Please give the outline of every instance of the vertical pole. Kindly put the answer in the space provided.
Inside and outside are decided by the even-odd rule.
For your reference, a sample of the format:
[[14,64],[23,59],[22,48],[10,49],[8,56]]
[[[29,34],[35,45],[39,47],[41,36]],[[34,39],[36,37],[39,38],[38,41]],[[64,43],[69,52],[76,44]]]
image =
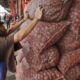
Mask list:
[[18,0],[19,6],[19,16],[21,19],[22,15],[22,0]]
[[24,10],[25,4],[25,0],[22,0],[22,9],[24,15]]
[[14,0],[10,0],[10,5],[11,13],[13,17],[14,23],[16,22],[16,17],[15,19],[16,13],[16,12]]
[[16,12],[18,15],[18,0],[16,0]]

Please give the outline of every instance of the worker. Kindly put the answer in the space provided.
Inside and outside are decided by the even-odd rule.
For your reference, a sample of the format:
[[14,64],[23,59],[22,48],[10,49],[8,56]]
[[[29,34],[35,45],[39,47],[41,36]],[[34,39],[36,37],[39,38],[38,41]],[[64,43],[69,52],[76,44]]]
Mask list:
[[[5,76],[7,70],[6,69],[7,62],[6,64],[6,57],[7,55],[12,53],[13,51],[14,50],[10,48],[13,46],[15,46],[13,45],[17,43],[26,37],[31,31],[35,26],[39,19],[40,21],[42,14],[42,9],[38,8],[37,9],[35,13],[35,16],[30,25],[28,26],[24,29],[22,29],[15,33],[16,34],[10,34],[17,29],[24,21],[28,19],[28,17],[27,17],[23,19],[19,22],[10,28],[9,27],[8,34],[7,36],[4,28],[4,31],[3,28],[4,27],[2,23],[0,25],[1,30],[0,31],[1,31],[0,38],[0,61],[1,65],[0,66],[0,70],[2,68],[2,72],[0,72],[0,80],[4,80],[6,79],[2,77],[6,77]],[[2,67],[3,65],[5,67]],[[4,33],[5,31],[5,35]],[[3,36],[2,34],[3,32]]]

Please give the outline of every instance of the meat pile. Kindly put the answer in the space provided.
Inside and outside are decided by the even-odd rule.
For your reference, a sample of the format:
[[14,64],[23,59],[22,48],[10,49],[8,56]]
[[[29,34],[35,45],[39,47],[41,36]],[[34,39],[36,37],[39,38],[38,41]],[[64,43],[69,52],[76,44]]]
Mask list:
[[[36,8],[39,6],[43,8],[43,16],[41,20],[41,21],[38,22],[33,30],[25,39],[21,41],[22,49],[17,52],[18,54],[16,58],[17,62],[16,71],[16,80],[80,80],[80,0],[30,0],[32,1],[28,4],[28,8],[29,16],[32,20],[33,19]],[[31,20],[26,21],[28,22],[22,23],[24,24],[20,27],[24,26],[23,27],[27,25],[28,26],[31,22]]]

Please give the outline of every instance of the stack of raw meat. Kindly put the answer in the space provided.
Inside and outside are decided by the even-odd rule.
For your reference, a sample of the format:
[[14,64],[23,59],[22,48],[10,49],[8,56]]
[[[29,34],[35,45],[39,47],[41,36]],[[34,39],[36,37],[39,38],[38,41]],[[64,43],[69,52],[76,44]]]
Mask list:
[[[29,16],[32,20],[33,19],[35,11],[39,6],[43,8],[43,15],[41,21],[38,22],[35,27],[33,31],[22,41],[21,40],[22,48],[22,49],[16,52],[18,53],[18,54],[16,58],[17,59],[16,74],[16,80],[80,80],[80,0],[30,0],[32,1],[28,4],[28,8]],[[22,28],[28,26],[31,22],[31,20],[29,20],[24,23],[23,22]]]

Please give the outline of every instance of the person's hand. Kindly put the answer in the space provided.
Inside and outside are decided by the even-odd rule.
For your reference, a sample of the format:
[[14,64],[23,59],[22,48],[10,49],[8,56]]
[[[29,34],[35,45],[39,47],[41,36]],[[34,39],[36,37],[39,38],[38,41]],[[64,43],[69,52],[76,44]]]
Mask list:
[[41,10],[39,6],[36,10],[35,15],[34,19],[35,17],[37,20],[41,19],[42,15],[42,8]]

